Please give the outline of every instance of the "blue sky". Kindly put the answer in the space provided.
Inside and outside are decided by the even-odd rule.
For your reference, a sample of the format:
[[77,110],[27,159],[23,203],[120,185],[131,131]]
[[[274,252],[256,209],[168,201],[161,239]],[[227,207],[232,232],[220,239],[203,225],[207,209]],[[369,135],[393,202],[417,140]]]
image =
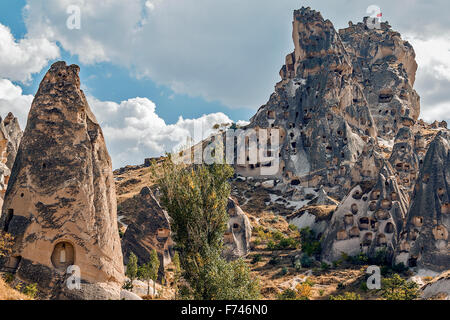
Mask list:
[[[195,125],[201,123],[206,135],[210,134],[212,126],[217,122],[246,121],[268,100],[280,78],[278,74],[286,55],[293,50],[292,35],[292,12],[304,5],[318,10],[338,28],[346,27],[348,21],[359,22],[367,15],[366,9],[375,3],[371,0],[245,0],[112,0],[104,1],[82,0],[1,0],[0,8],[0,115],[5,116],[10,110],[18,117],[21,125],[25,126],[28,110],[39,83],[48,68],[54,61],[61,60],[80,66],[82,87],[94,112],[102,126],[114,167],[143,163],[143,158],[155,156],[180,148],[192,134]],[[427,121],[450,119],[450,21],[447,15],[450,4],[445,0],[418,1],[414,0],[381,0],[376,3],[381,9],[384,18],[414,46],[419,66],[415,87],[421,97],[421,116]],[[68,6],[79,6],[81,26],[80,30],[70,30],[66,26]]]
[[[185,94],[175,94],[169,87],[158,85],[150,79],[138,79],[130,74],[130,70],[110,63],[100,63],[93,65],[83,65],[76,55],[72,55],[60,46],[62,56],[54,61],[65,60],[69,64],[77,64],[81,66],[80,78],[86,92],[101,100],[115,101],[119,102],[134,97],[149,97],[156,105],[156,113],[168,123],[175,123],[180,115],[186,118],[196,118],[211,112],[222,112],[229,116],[233,121],[248,120],[254,113],[254,109],[242,107],[230,108],[216,101],[209,102],[200,97],[190,97]],[[23,18],[22,8],[26,5],[26,0],[2,0],[0,4],[0,23],[8,26],[16,39],[21,39],[26,35],[27,31]],[[44,69],[39,73],[33,75],[33,81],[28,85],[21,85],[24,93],[34,95],[38,88],[40,82],[48,69]]]

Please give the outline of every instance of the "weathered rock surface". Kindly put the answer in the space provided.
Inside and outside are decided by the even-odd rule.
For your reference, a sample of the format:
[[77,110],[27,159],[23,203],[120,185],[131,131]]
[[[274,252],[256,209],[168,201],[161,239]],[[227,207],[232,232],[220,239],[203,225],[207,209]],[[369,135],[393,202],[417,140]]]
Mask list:
[[349,27],[338,31],[352,62],[355,75],[362,87],[373,117],[377,126],[379,136],[389,139],[394,138],[400,128],[412,126],[418,118],[420,113],[420,98],[413,87],[418,66],[415,60],[415,52],[411,45],[402,39],[400,34],[392,30],[390,25],[386,22],[382,22],[379,28],[371,29],[367,27],[367,18],[357,24],[350,23]]
[[[295,51],[287,56],[286,63],[281,70],[282,81],[278,83],[268,103],[259,109],[248,128],[259,128],[280,129],[280,148],[271,152],[280,154],[281,158],[280,168],[278,175],[287,183],[312,187],[323,185],[327,191],[345,195],[345,189],[350,189],[349,171],[357,161],[367,143],[376,141],[377,130],[361,86],[353,73],[352,61],[339,35],[329,20],[324,20],[321,14],[308,8],[303,8],[294,12],[293,33]],[[260,172],[259,168],[266,164],[260,163],[255,166],[238,166],[237,171],[247,175],[259,176]],[[340,190],[332,190],[335,185],[340,185]]]
[[322,259],[329,262],[337,260],[342,257],[343,253],[352,256],[363,253],[373,257],[382,249],[392,258],[397,245],[399,232],[402,228],[404,219],[407,212],[409,203],[407,195],[399,186],[393,169],[390,164],[386,162],[375,185],[365,184],[356,186],[343,201],[334,214],[324,238],[322,249]]
[[[57,62],[51,66],[41,83],[30,110],[28,122],[19,147],[6,194],[0,223],[1,228],[14,236],[13,253],[2,266],[26,282],[37,283],[39,288],[53,297],[61,299],[119,299],[121,285],[124,278],[123,261],[117,224],[115,189],[110,158],[106,148],[102,131],[92,112],[80,87],[79,67],[75,65],[67,66],[65,62]],[[65,283],[67,277],[66,270],[69,265],[77,265],[81,270],[82,290],[69,290]]]
[[446,300],[450,300],[450,271],[446,271],[421,288],[421,299],[433,299]]
[[3,203],[4,196],[6,192],[7,186],[16,155],[17,153],[22,135],[23,134],[19,124],[18,119],[14,117],[13,113],[9,113],[3,121],[0,117],[0,208],[2,207]]
[[149,262],[151,253],[153,249],[157,251],[161,264],[160,271],[163,271],[165,266],[171,262],[173,242],[171,236],[171,231],[169,217],[166,212],[162,208],[149,187],[144,187],[138,195],[129,200],[130,204],[125,209],[121,209],[121,214],[128,216],[133,216],[132,222],[127,228],[122,240],[122,250],[126,264],[132,251],[138,258],[138,263],[142,265]]
[[231,260],[246,256],[250,250],[250,241],[252,233],[252,228],[249,219],[236,202],[231,197],[228,201],[227,210],[229,217],[227,228],[227,230],[224,235],[224,245],[223,254],[226,258]]
[[447,129],[439,132],[431,144],[424,160],[415,188],[410,209],[408,213],[406,225],[402,233],[396,259],[397,263],[403,262],[405,265],[437,271],[443,271],[450,268],[450,249],[449,240],[450,218],[450,134]]

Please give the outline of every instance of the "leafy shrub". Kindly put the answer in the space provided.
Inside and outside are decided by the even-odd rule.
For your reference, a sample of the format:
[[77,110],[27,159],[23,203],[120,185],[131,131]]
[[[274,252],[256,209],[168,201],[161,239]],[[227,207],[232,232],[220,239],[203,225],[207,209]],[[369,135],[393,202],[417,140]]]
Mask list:
[[276,245],[277,249],[281,250],[296,249],[299,245],[298,241],[296,239],[290,238],[284,238]]
[[412,281],[407,281],[402,278],[398,274],[394,274],[391,278],[382,279],[382,296],[387,300],[412,300],[416,299],[419,295],[418,288],[418,284]]
[[298,297],[301,300],[309,300],[312,294],[312,286],[308,283],[305,282],[301,284],[298,284],[296,288]]
[[267,249],[272,251],[277,249],[277,244],[272,240],[270,240],[267,244]]
[[7,233],[0,231],[0,257],[4,257],[9,255],[12,251],[13,240],[14,240],[13,236],[8,233]]
[[392,270],[396,273],[404,273],[409,270],[409,268],[405,266],[406,265],[402,262],[398,264],[395,264],[392,268]]
[[328,263],[324,262],[322,262],[321,265],[321,269],[324,271],[326,271],[330,269],[330,265]]
[[301,261],[300,259],[296,259],[293,264],[294,267],[297,272],[301,271],[302,267]]
[[364,253],[359,253],[358,255],[349,257],[347,255],[347,261],[355,265],[365,265],[369,263],[369,259],[367,255]]
[[297,292],[295,290],[289,289],[287,289],[283,291],[278,297],[279,300],[296,300],[297,298]]
[[268,263],[271,265],[277,265],[281,263],[279,262],[281,262],[279,257],[272,257],[269,261]]
[[330,296],[330,300],[361,300],[361,296],[359,294],[352,292],[346,292],[342,295]]
[[314,231],[308,227],[307,227],[300,230],[300,234],[302,251],[309,255],[309,256],[318,255],[321,253],[321,242],[316,239],[316,235]]
[[33,300],[37,295],[38,291],[37,286],[37,284],[30,284],[26,286],[25,287],[23,291],[24,294],[32,298]]
[[383,266],[390,266],[391,264],[391,258],[389,254],[385,249],[381,249],[376,252],[374,257],[369,260],[370,263],[374,265]]
[[14,275],[10,273],[5,273],[3,276],[4,281],[7,283],[12,283],[14,279]]
[[308,254],[303,254],[300,259],[301,265],[304,268],[310,268],[312,266],[313,260],[311,258]]
[[262,258],[261,254],[257,254],[253,256],[251,263],[254,264],[255,264],[261,261],[262,259]]

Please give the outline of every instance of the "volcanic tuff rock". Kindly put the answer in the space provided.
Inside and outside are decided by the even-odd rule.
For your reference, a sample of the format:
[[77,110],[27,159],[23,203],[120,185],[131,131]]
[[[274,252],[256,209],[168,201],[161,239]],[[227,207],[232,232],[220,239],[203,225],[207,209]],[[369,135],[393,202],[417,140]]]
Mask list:
[[228,198],[227,211],[230,220],[228,221],[227,230],[224,235],[224,244],[223,255],[228,259],[233,260],[247,255],[250,250],[250,241],[252,233],[252,228],[248,218],[236,202],[232,198]]
[[[323,185],[327,192],[342,194],[344,189],[351,189],[350,181],[347,177],[352,167],[358,160],[366,144],[371,143],[376,144],[377,130],[361,86],[353,72],[352,60],[338,34],[329,20],[324,20],[321,14],[308,8],[303,8],[294,12],[293,33],[295,51],[287,56],[286,63],[281,70],[282,81],[278,83],[268,103],[259,109],[256,115],[251,120],[250,128],[277,128],[281,129],[280,144],[281,165],[279,175],[286,182],[290,182],[294,185],[316,187]],[[258,170],[247,171],[247,175],[258,175]],[[330,190],[337,185],[341,185],[341,190]]]
[[389,161],[395,170],[403,188],[408,191],[410,195],[414,189],[415,182],[419,173],[419,167],[420,159],[418,155],[423,151],[420,143],[421,137],[420,135],[415,137],[411,129],[407,127],[403,127],[398,132]]
[[407,218],[406,225],[401,235],[401,242],[397,254],[396,261],[412,267],[416,266],[427,269],[438,271],[444,271],[450,267],[450,246],[449,241],[450,219],[450,136],[449,130],[442,130],[435,138],[431,144],[426,155],[416,183],[411,205]]
[[[102,131],[92,112],[80,87],[79,67],[75,65],[67,66],[65,62],[57,62],[51,66],[41,83],[30,110],[27,126],[22,138],[6,193],[0,224],[3,230],[14,236],[13,253],[3,266],[24,281],[38,284],[39,288],[55,298],[86,299],[118,299],[124,275],[122,255],[117,224],[115,189],[110,158],[106,148]],[[81,269],[82,290],[70,290],[65,286],[66,270],[69,265],[76,265]]]
[[[414,126],[420,112],[420,100],[413,88],[417,66],[413,48],[385,23],[381,23],[381,29],[369,29],[364,21],[337,32],[329,20],[324,20],[320,13],[307,8],[294,11],[293,32],[294,52],[288,55],[280,73],[282,79],[277,85],[268,103],[260,108],[247,128],[280,129],[280,148],[271,150],[271,154],[279,154],[281,161],[276,177],[293,186],[316,187],[322,185],[330,195],[342,199],[353,186],[360,182],[376,180],[383,163],[383,156],[376,139],[380,137],[388,141],[393,139],[401,128]],[[261,168],[269,164],[260,160],[256,165],[250,163],[236,166],[237,172],[243,175],[261,177]]]
[[20,142],[22,135],[22,131],[18,122],[18,119],[14,117],[13,113],[9,113],[3,121],[0,117],[0,208],[2,207],[3,203],[4,196],[6,192],[7,186],[11,172]]
[[357,24],[350,23],[348,28],[339,30],[340,36],[352,61],[354,75],[362,87],[373,117],[377,126],[379,136],[390,139],[394,138],[400,128],[404,126],[411,127],[418,118],[420,113],[420,98],[413,87],[418,66],[415,60],[415,52],[411,45],[402,39],[400,34],[392,30],[390,25],[386,22],[381,22],[380,28],[372,29],[367,28],[367,18]]
[[373,257],[377,254],[377,251],[384,250],[392,258],[397,245],[398,235],[403,226],[403,222],[409,205],[407,194],[399,187],[394,171],[389,163],[385,162],[376,184],[361,184],[355,187],[343,201],[334,214],[329,225],[323,241],[323,261],[334,261],[340,259],[343,253],[353,256],[361,252]]
[[166,211],[162,208],[150,189],[148,187],[144,187],[141,192],[130,200],[133,204],[121,210],[121,214],[134,217],[130,219],[133,221],[127,228],[122,240],[122,250],[126,264],[128,261],[129,255],[133,252],[138,258],[138,263],[142,265],[150,260],[150,255],[153,248],[157,251],[161,264],[160,271],[162,272],[165,266],[171,262],[173,242],[172,242],[169,218]]

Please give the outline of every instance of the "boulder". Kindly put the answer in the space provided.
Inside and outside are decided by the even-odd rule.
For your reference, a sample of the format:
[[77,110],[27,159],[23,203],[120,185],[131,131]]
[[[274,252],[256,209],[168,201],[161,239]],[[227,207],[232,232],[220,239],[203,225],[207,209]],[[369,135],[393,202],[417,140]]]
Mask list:
[[236,202],[231,198],[228,199],[227,211],[229,215],[229,219],[224,237],[224,245],[223,254],[227,259],[232,260],[246,256],[250,250],[250,241],[252,233],[252,228],[249,219]]
[[173,252],[173,242],[171,236],[171,230],[168,213],[163,210],[150,188],[144,187],[139,194],[129,200],[127,205],[122,204],[121,214],[125,216],[132,222],[128,226],[122,240],[122,248],[125,265],[128,261],[129,256],[132,252],[137,256],[139,264],[144,264],[149,262],[151,253],[154,248],[157,251],[160,262],[160,273],[163,274],[164,267],[170,263]]

